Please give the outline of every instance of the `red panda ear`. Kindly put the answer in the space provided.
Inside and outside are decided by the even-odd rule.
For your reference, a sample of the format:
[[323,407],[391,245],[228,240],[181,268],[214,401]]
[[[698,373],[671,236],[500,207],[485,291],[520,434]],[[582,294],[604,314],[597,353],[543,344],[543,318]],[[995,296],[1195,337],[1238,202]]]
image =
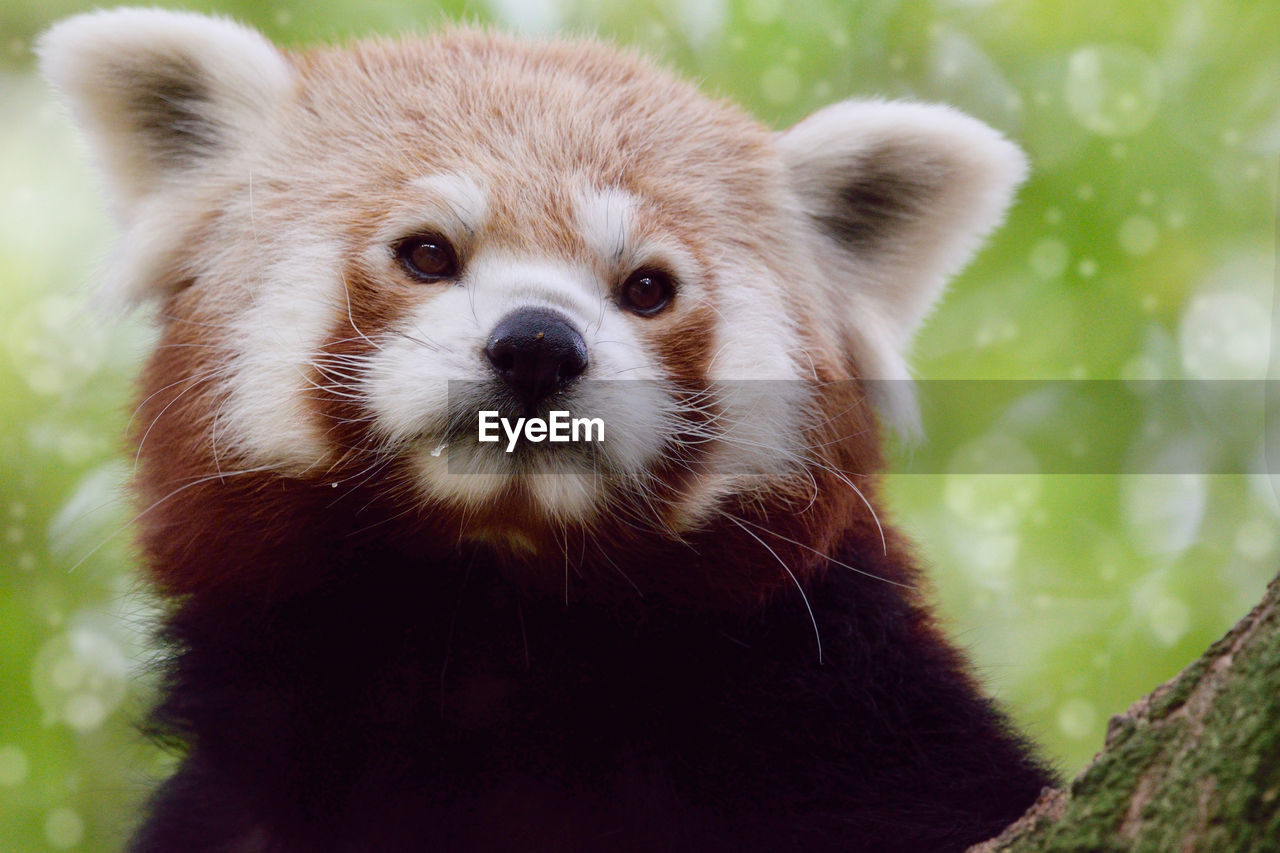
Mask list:
[[233,154],[238,144],[269,118],[293,85],[294,73],[286,58],[258,33],[230,21],[188,13],[128,8],[79,15],[58,23],[41,37],[38,48],[43,74],[62,92],[98,159],[122,216],[128,220],[136,204],[171,181],[186,180],[186,173]]
[[42,72],[64,97],[103,174],[115,212],[129,231],[112,275],[126,302],[138,299],[157,277],[163,251],[181,241],[179,231],[197,206],[192,199],[212,174],[236,172],[237,157],[257,138],[294,88],[295,72],[287,58],[258,33],[230,21],[188,13],[126,8],[79,15],[58,23],[40,38],[38,50]]
[[904,356],[915,332],[951,277],[966,263],[984,238],[1001,220],[1028,167],[1021,151],[992,128],[949,107],[903,102],[847,101],[822,109],[776,137],[827,291],[825,295],[860,376],[879,381],[871,388],[888,419],[910,429],[918,419]]

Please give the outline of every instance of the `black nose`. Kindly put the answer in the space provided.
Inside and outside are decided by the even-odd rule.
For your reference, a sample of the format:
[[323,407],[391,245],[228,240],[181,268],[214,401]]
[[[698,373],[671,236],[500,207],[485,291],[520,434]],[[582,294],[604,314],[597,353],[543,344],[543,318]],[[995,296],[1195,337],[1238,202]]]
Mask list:
[[575,380],[586,370],[588,363],[586,346],[582,337],[566,318],[550,309],[530,308],[515,311],[499,322],[490,336],[484,351],[493,369],[525,405],[531,407]]

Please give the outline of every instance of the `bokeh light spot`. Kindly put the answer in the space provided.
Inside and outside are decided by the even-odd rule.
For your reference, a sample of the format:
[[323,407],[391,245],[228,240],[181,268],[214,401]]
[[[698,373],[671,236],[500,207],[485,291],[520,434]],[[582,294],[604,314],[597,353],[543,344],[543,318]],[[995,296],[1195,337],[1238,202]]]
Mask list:
[[18,746],[10,744],[8,745],[0,746],[0,786],[15,787],[24,781],[29,771],[29,761],[25,752]]
[[744,7],[744,14],[749,22],[759,26],[771,24],[780,17],[783,5],[781,0],[747,0]]
[[1270,354],[1271,338],[1270,309],[1252,296],[1234,292],[1202,293],[1193,297],[1182,318],[1180,329],[1180,351],[1184,370],[1189,378],[1232,380],[1265,378]]
[[776,104],[784,104],[793,101],[799,93],[801,88],[801,81],[799,75],[795,69],[788,65],[781,64],[770,67],[761,75],[761,93],[769,101]]
[[1067,245],[1064,241],[1053,238],[1039,240],[1033,247],[1030,254],[1030,263],[1033,273],[1041,279],[1053,279],[1062,275],[1069,265],[1070,255]]
[[52,810],[47,816],[44,828],[46,839],[50,846],[56,849],[63,850],[72,848],[80,844],[83,839],[85,828],[83,820],[77,812],[69,808],[63,807]]
[[[1204,515],[1207,502],[1207,487],[1203,476],[1196,474],[1136,474],[1123,480],[1125,518],[1131,538],[1141,552],[1153,555],[1181,553],[1196,540]],[[1145,470],[1175,470],[1185,465],[1160,465],[1158,457],[1144,464]]]
[[32,675],[35,697],[49,724],[63,723],[78,731],[90,731],[99,727],[124,698],[127,673],[127,661],[123,651],[115,639],[96,627],[79,624],[45,642],[34,658]]
[[1150,253],[1156,246],[1158,242],[1158,231],[1155,224],[1148,217],[1138,216],[1131,216],[1122,222],[1118,234],[1118,241],[1122,249],[1129,255],[1140,256]]
[[18,314],[10,324],[7,343],[11,358],[31,389],[37,393],[52,396],[66,393],[74,389],[97,370],[103,362],[107,340],[105,328],[97,325],[79,305],[68,297],[54,296],[37,302]]
[[1076,740],[1092,736],[1097,718],[1097,710],[1094,704],[1081,698],[1074,698],[1067,701],[1060,707],[1057,718],[1058,727],[1066,736]]
[[1191,612],[1189,606],[1179,598],[1171,595],[1164,595],[1151,602],[1146,612],[1146,617],[1151,631],[1157,641],[1166,646],[1173,646],[1187,633],[1191,624]]
[[487,0],[487,5],[497,18],[517,31],[526,34],[551,34],[562,24],[563,12],[557,0]]
[[1235,540],[1236,551],[1249,559],[1259,560],[1265,558],[1272,553],[1275,543],[1275,531],[1273,525],[1261,519],[1253,519],[1241,523],[1237,529]]
[[1006,531],[1023,521],[1038,499],[1040,490],[1039,467],[1035,457],[1015,439],[997,434],[991,434],[961,447],[951,459],[944,489],[944,498],[947,508],[960,519],[980,529],[990,531]]
[[1075,51],[1069,58],[1064,86],[1064,94],[1070,113],[1082,126],[1094,133],[1105,136],[1128,136],[1143,130],[1156,114],[1161,98],[1161,79],[1158,67],[1142,52],[1129,44],[1088,45]]

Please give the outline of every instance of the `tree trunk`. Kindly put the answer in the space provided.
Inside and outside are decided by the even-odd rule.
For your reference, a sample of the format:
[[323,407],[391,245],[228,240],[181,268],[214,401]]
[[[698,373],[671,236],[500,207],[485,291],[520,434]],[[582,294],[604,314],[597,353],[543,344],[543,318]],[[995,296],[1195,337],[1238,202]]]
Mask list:
[[1064,790],[1046,789],[1034,806],[998,837],[971,848],[967,853],[1026,853],[1036,851],[1095,853],[1146,851],[1162,853],[1280,851],[1280,575],[1269,584],[1264,600],[1197,661],[1110,722],[1103,751]]

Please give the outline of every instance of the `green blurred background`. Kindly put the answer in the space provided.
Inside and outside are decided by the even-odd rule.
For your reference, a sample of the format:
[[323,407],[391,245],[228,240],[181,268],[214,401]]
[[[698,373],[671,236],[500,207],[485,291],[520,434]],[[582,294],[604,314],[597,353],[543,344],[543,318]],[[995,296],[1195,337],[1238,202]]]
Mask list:
[[[951,102],[1002,129],[1027,149],[1035,170],[1006,226],[953,288],[918,340],[915,363],[921,376],[942,379],[1261,379],[1269,374],[1276,260],[1275,200],[1280,141],[1280,3],[1174,0],[1129,4],[1072,0],[970,0],[784,3],[780,0],[689,0],[589,3],[572,0],[490,0],[473,3],[324,0],[264,3],[182,3],[185,8],[230,13],[287,45],[428,29],[445,20],[468,19],[531,32],[595,32],[641,48],[782,128],[829,101],[858,94]],[[7,1],[0,9],[0,613],[0,852],[117,849],[142,792],[168,765],[133,729],[147,703],[147,631],[155,613],[131,571],[127,507],[120,494],[131,465],[118,440],[130,412],[130,378],[149,336],[144,318],[104,322],[87,303],[94,271],[113,233],[71,128],[33,72],[32,38],[53,19],[92,7],[72,0]],[[972,464],[889,480],[895,515],[921,543],[949,628],[974,656],[989,685],[1067,773],[1075,773],[1100,745],[1107,718],[1176,672],[1247,610],[1279,565],[1280,508],[1263,460],[1261,426],[1238,452],[1254,474],[1038,474],[1015,411],[959,451],[1020,459],[1018,476],[974,475]],[[1133,471],[1165,451],[1213,454],[1146,426],[1153,413],[1135,405],[1031,420],[1068,440],[1078,427],[1133,435]]]

